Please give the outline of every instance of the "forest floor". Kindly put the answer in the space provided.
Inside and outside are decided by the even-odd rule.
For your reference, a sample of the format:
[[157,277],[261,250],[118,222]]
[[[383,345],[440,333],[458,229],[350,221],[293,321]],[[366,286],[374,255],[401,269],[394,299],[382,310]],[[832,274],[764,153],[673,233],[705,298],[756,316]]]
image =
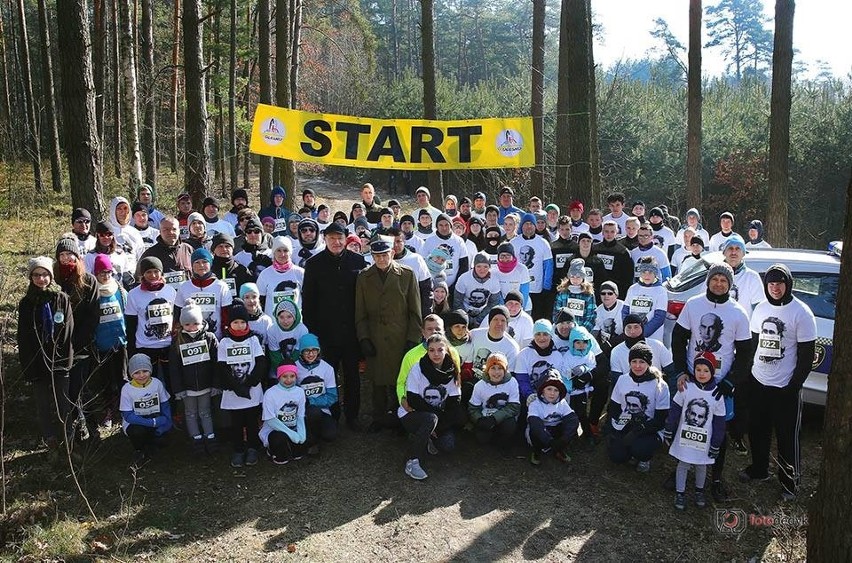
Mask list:
[[[575,450],[568,465],[548,457],[540,467],[531,466],[520,443],[508,457],[476,444],[470,435],[459,436],[457,453],[427,459],[428,480],[416,483],[403,474],[406,439],[390,431],[374,434],[343,432],[337,442],[324,446],[320,455],[280,467],[263,460],[255,467],[232,470],[225,447],[215,456],[193,456],[185,433],[172,432],[168,446],[140,470],[130,469],[131,447],[115,428],[96,446],[80,446],[84,459],[72,467],[66,459],[52,460],[37,438],[29,386],[22,381],[14,347],[15,309],[25,286],[24,270],[27,257],[51,252],[57,234],[65,229],[70,212],[66,196],[32,203],[11,213],[8,206],[16,196],[5,191],[0,182],[0,251],[0,327],[9,326],[3,341],[2,394],[3,515],[0,519],[0,557],[11,560],[193,560],[198,561],[286,559],[372,561],[514,560],[583,561],[804,561],[807,507],[815,491],[821,454],[822,409],[807,409],[802,433],[803,491],[796,503],[781,503],[777,481],[751,486],[736,483],[736,473],[749,459],[730,452],[725,476],[735,499],[724,505],[678,512],[672,507],[673,495],[661,485],[676,463],[665,453],[658,454],[648,475],[609,463],[602,445],[590,451]],[[302,183],[316,188],[320,200],[347,209],[358,197],[357,190],[311,178]],[[743,517],[746,524],[741,531],[718,531],[721,517]]]

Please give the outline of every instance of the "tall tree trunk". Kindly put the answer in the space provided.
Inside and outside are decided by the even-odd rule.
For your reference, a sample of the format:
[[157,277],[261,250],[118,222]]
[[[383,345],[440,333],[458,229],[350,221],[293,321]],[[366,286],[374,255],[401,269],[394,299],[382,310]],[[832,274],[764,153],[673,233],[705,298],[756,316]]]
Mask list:
[[544,199],[543,180],[543,171],[544,163],[543,154],[544,72],[546,0],[533,0],[532,39],[531,97],[531,113],[533,120],[533,132],[535,148],[535,166],[531,171],[531,195],[537,196]]
[[141,4],[142,14],[142,20],[140,40],[141,59],[140,64],[141,71],[144,114],[143,113],[142,148],[144,167],[144,179],[147,184],[156,187],[158,161],[156,125],[159,104],[157,103],[159,98],[155,82],[156,72],[154,65],[154,38],[153,34],[154,22],[154,0],[142,0]]
[[399,36],[397,26],[397,6],[398,0],[391,0],[391,15],[390,28],[391,38],[392,60],[392,67],[394,76],[399,76],[400,72],[400,47]]
[[587,10],[587,40],[589,63],[589,118],[590,140],[591,180],[592,200],[596,206],[603,205],[603,201],[601,184],[599,138],[598,133],[596,76],[593,43],[593,28],[591,4],[591,0],[586,0]]
[[[290,83],[290,44],[291,21],[288,0],[276,0],[276,58],[275,78],[276,82],[276,105],[280,107],[289,108],[291,100]],[[274,182],[276,186],[280,186],[284,188],[289,199],[288,203],[292,209],[295,200],[295,189],[296,181],[294,164],[292,160],[276,158],[274,164]]]
[[[251,109],[252,78],[255,61],[248,57],[244,58],[243,76],[245,84],[244,91],[245,116],[252,116]],[[252,10],[252,6],[250,4],[246,10],[246,25],[247,29],[251,30],[249,45],[250,50],[254,50],[254,44],[258,26],[257,23],[257,11]],[[249,192],[250,186],[251,156],[248,150],[243,150],[243,189]],[[243,147],[248,147],[248,138],[243,141]],[[261,206],[264,199],[260,199]]]
[[295,0],[292,29],[292,38],[291,67],[290,71],[291,75],[291,107],[295,108],[298,107],[298,98],[297,96],[298,88],[299,65],[301,40],[302,12],[303,7],[302,0]]
[[568,138],[570,159],[567,172],[568,190],[570,196],[588,204],[594,202],[591,187],[591,165],[589,115],[589,75],[590,77],[587,30],[589,20],[587,0],[566,0],[568,5],[567,36],[569,44],[567,73],[568,89]]
[[230,165],[230,185],[232,190],[237,188],[239,177],[239,152],[237,144],[236,117],[236,73],[237,61],[236,54],[237,32],[237,17],[236,0],[230,0],[230,43],[228,113],[229,118],[228,137],[228,146]]
[[28,156],[32,163],[36,190],[40,192],[44,191],[40,155],[40,142],[36,117],[32,84],[32,78],[24,0],[18,0],[17,5],[20,28],[20,54],[22,81],[22,85],[24,89],[24,96],[27,131],[27,144]]
[[170,107],[171,127],[169,153],[170,167],[173,173],[177,173],[178,149],[178,105],[179,83],[180,73],[178,68],[181,39],[180,27],[181,0],[174,0],[173,21],[172,73]]
[[703,11],[702,0],[690,0],[689,7],[688,83],[687,147],[686,176],[686,201],[688,207],[700,208],[702,198],[701,153],[702,147],[702,81],[701,77],[702,55],[702,39],[701,35]]
[[0,64],[2,64],[3,90],[2,116],[0,116],[3,125],[2,138],[2,144],[3,158],[9,158],[14,151],[11,140],[13,131],[12,124],[11,95],[9,81],[10,68],[8,63],[6,43],[7,43],[6,30],[4,26],[4,16],[2,6],[0,4]]
[[561,0],[560,16],[557,83],[557,94],[555,138],[555,157],[554,188],[553,201],[565,202],[569,199],[568,184],[568,167],[570,156],[568,120],[569,105],[568,96],[568,61],[570,48],[567,27],[569,0]]
[[770,124],[769,173],[769,202],[767,216],[767,229],[770,239],[776,247],[788,247],[788,221],[789,161],[791,90],[793,24],[795,5],[794,0],[776,0],[775,31],[774,37]]
[[[807,540],[807,557],[810,562],[852,561],[852,535],[848,533],[849,511],[849,500],[852,496],[852,474],[849,470],[849,461],[852,454],[852,347],[845,344],[852,341],[852,288],[847,284],[840,284],[837,295],[833,340],[834,345],[834,357],[829,377],[828,395],[824,415],[824,431],[822,435],[822,459],[816,497],[810,506]],[[842,240],[852,240],[852,176],[847,187],[845,223]],[[847,251],[841,258],[840,279],[848,279],[852,270],[852,252]],[[779,14],[776,4],[776,19]]]
[[121,85],[120,73],[121,61],[118,16],[118,5],[120,0],[111,0],[112,17],[110,19],[110,30],[112,53],[112,110],[113,132],[113,162],[115,170],[115,177],[122,178],[122,164],[121,160],[122,148],[122,138]]
[[[272,77],[271,62],[270,0],[258,0],[258,56],[257,61],[259,72],[259,99],[261,104],[272,104]],[[268,201],[271,194],[273,179],[273,159],[265,156],[258,157],[259,165],[259,179],[260,201],[262,205]]]
[[106,36],[105,23],[105,14],[107,7],[107,0],[94,0],[93,4],[94,26],[93,49],[92,56],[93,60],[94,82],[96,95],[95,100],[95,108],[98,137],[101,147],[104,147],[104,113],[105,79],[106,75],[105,68],[106,61],[105,52],[105,40]]
[[204,71],[203,44],[203,36],[201,26],[201,16],[202,4],[201,0],[185,0],[182,13],[186,102],[184,143],[185,149],[185,173],[184,184],[191,195],[195,209],[200,209],[208,187],[210,158],[208,143],[208,118],[206,104],[206,91]]
[[124,0],[120,13],[121,37],[121,50],[123,55],[124,109],[125,137],[127,153],[129,160],[129,186],[134,192],[136,187],[140,185],[142,180],[141,155],[139,135],[137,80],[134,41],[133,21],[132,17],[135,11],[133,0]]
[[50,34],[50,28],[46,0],[38,0],[38,11],[42,58],[43,97],[45,101],[45,107],[47,111],[48,127],[48,135],[50,143],[51,173],[52,188],[54,192],[62,192],[62,174],[60,144],[58,126],[58,116],[56,106],[56,99],[54,87],[53,68]]
[[[424,119],[437,119],[434,29],[434,5],[433,0],[420,0],[421,6],[421,49],[423,88],[423,103]],[[444,200],[441,170],[429,170],[427,175],[432,205],[443,210]]]
[[215,108],[214,131],[214,161],[215,179],[219,181],[220,197],[227,198],[226,183],[225,160],[224,116],[220,77],[222,68],[221,61],[221,12],[217,9],[213,16],[213,43],[215,49],[211,48],[213,55],[213,76],[216,78],[212,80],[213,102]]
[[82,207],[90,210],[95,220],[104,219],[106,211],[103,200],[103,169],[95,113],[95,92],[91,56],[91,40],[89,28],[87,0],[57,0],[58,45],[59,61],[61,72],[61,90],[63,101],[63,119],[65,127],[65,148],[72,200],[72,207]]

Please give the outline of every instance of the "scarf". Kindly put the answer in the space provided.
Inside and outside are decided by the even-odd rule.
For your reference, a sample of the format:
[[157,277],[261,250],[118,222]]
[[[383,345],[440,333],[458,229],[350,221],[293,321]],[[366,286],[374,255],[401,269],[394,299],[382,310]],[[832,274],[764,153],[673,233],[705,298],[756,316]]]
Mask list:
[[419,364],[423,374],[432,385],[445,385],[455,378],[457,374],[455,365],[450,354],[446,354],[440,366],[435,366],[429,358],[428,353],[420,359]]
[[497,264],[498,268],[501,273],[509,273],[515,268],[518,263],[518,259],[514,256],[511,261],[507,262],[503,262],[498,260]]
[[143,277],[142,283],[141,281],[141,286],[144,291],[155,292],[160,290],[164,287],[165,283],[162,279],[157,282],[148,282]]
[[423,227],[423,226],[418,224],[417,229],[418,233],[430,235],[433,234],[433,230],[431,226],[431,225],[427,227]]
[[206,274],[202,277],[200,277],[194,274],[191,280],[194,286],[201,288],[204,288],[212,284],[217,279],[211,271]]
[[280,264],[279,262],[273,260],[272,266],[276,272],[283,273],[289,271],[292,265],[292,261],[289,261],[284,264]]
[[99,284],[98,291],[99,296],[104,297],[108,297],[114,295],[118,289],[118,286],[116,282],[113,278],[109,278],[108,282],[101,284]]
[[241,338],[246,336],[251,331],[250,327],[246,324],[246,328],[240,331],[235,330],[229,325],[227,328],[228,333],[233,337],[237,338]]

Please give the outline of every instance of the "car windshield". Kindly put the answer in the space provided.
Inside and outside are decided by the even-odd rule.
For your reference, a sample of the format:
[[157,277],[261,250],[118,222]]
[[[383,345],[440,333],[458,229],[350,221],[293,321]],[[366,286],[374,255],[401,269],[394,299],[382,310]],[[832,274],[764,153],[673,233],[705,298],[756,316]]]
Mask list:
[[706,259],[702,259],[694,261],[682,270],[675,276],[666,282],[671,290],[675,292],[681,292],[691,288],[703,282],[706,277],[710,264]]
[[832,320],[835,320],[836,297],[839,284],[839,275],[834,273],[806,273],[794,272],[793,295],[803,301],[811,310],[816,317]]

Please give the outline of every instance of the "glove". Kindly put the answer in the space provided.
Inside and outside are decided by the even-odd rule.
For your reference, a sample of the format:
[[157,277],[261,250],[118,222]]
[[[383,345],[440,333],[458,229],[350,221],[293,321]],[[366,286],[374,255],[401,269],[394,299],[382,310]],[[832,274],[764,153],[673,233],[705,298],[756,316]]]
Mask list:
[[484,430],[491,431],[496,425],[496,419],[492,416],[485,416],[476,421],[475,426],[477,430]]
[[718,400],[723,396],[728,397],[732,397],[734,393],[735,387],[733,383],[726,377],[721,380],[717,385],[712,394],[713,398]]
[[671,445],[673,437],[673,433],[669,430],[663,430],[661,433],[661,438],[663,442],[667,445]]
[[187,395],[188,394],[184,391],[176,393],[175,393],[174,397],[178,400],[183,400]]
[[631,427],[643,433],[646,429],[646,426],[648,421],[647,416],[643,413],[638,413],[633,415],[631,422]]
[[720,448],[711,446],[708,451],[708,458],[716,460],[720,453]]
[[210,395],[211,397],[215,397],[219,395],[221,395],[222,391],[221,389],[215,388],[211,388]]
[[365,338],[359,341],[360,346],[362,354],[366,357],[374,357],[377,353],[375,346],[369,338]]
[[581,389],[590,384],[592,380],[592,374],[585,365],[574,366],[572,370],[572,376],[574,380],[574,388]]
[[526,402],[526,406],[529,407],[537,398],[538,397],[534,394],[531,394],[527,397]]

